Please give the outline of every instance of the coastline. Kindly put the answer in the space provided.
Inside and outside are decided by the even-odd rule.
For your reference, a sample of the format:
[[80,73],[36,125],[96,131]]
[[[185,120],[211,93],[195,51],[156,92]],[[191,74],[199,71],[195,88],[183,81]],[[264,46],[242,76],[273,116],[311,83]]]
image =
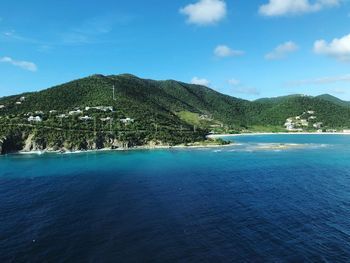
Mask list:
[[[126,148],[116,148],[114,149],[110,148],[106,148],[86,150],[81,150],[71,151],[66,149],[54,150],[47,149],[40,151],[37,150],[33,151],[20,151],[11,153],[9,154],[30,155],[57,154],[67,155],[70,154],[94,153],[101,152],[125,152],[130,151],[153,150],[180,149],[198,149],[219,148],[233,146],[236,144],[233,141],[228,144],[222,144],[184,145],[176,145],[172,146],[168,145],[148,145],[138,146]],[[350,133],[336,132],[333,133],[329,132],[320,133],[314,132],[299,132],[295,133],[285,132],[275,132],[277,133],[269,132],[256,132],[254,133],[228,134],[212,134],[207,136],[208,139],[215,139],[227,137],[253,136],[266,135],[349,135],[350,137]]]
[[229,137],[248,136],[268,135],[350,135],[350,133],[338,132],[324,132],[320,133],[316,132],[298,132],[294,133],[288,132],[275,132],[277,133],[269,132],[271,133],[267,132],[258,133],[260,132],[256,132],[254,133],[250,133],[230,134],[216,134],[208,135],[207,138],[216,139],[216,138]]
[[218,144],[200,145],[181,145],[167,146],[163,145],[155,146],[138,146],[127,148],[118,148],[114,149],[110,148],[105,148],[89,150],[82,150],[72,151],[64,150],[66,151],[58,150],[52,150],[32,151],[20,151],[12,153],[11,154],[28,155],[32,155],[55,154],[60,154],[64,155],[71,154],[92,153],[97,152],[122,152],[144,150],[155,150],[178,149],[197,149],[214,148],[218,148],[232,146],[235,144],[231,142],[231,143],[223,145]]

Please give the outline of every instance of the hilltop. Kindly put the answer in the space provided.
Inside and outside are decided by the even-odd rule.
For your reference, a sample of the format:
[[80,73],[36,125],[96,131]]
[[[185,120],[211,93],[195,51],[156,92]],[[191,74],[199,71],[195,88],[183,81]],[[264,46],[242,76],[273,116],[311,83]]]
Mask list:
[[22,150],[80,150],[106,148],[124,148],[145,145],[166,145],[191,144],[204,140],[208,132],[221,133],[238,133],[244,131],[285,131],[284,125],[287,119],[300,116],[309,111],[315,112],[307,126],[303,125],[305,130],[313,130],[314,123],[322,123],[323,129],[341,129],[350,127],[350,108],[347,103],[329,95],[314,97],[296,95],[274,98],[261,99],[253,102],[225,95],[207,87],[189,84],[173,80],[159,81],[144,79],[128,74],[107,76],[95,75],[76,80],[41,91],[0,98],[0,132],[2,152]]

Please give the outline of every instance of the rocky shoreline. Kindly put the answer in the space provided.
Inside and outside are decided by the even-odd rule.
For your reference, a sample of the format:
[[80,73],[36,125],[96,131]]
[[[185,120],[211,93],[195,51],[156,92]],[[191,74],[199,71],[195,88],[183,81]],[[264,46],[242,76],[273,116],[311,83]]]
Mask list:
[[[11,154],[37,154],[39,155],[47,153],[68,154],[81,153],[92,152],[115,151],[143,150],[169,149],[194,148],[212,148],[228,146],[233,144],[230,142],[225,142],[220,140],[214,139],[208,139],[207,141],[176,145],[172,145],[164,143],[157,141],[151,141],[144,145],[135,145],[131,142],[121,142],[116,140],[108,141],[101,142],[97,143],[93,141],[88,141],[86,148],[81,148],[75,147],[71,148],[63,146],[64,147],[50,147],[44,144],[37,143],[33,138],[35,137],[31,133],[24,141],[23,147],[17,149],[5,148],[9,147],[7,142],[8,138],[4,137],[0,138],[0,155]],[[64,145],[67,143],[63,143]]]

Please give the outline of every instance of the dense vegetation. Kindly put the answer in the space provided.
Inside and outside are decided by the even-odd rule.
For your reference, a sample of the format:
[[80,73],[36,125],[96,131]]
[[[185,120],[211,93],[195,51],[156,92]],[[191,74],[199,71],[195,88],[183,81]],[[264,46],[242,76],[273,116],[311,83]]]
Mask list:
[[[66,149],[70,150],[89,149],[108,147],[130,147],[149,144],[154,145],[171,145],[192,143],[204,140],[209,131],[235,133],[245,130],[278,131],[283,130],[283,124],[287,118],[299,115],[311,109],[317,113],[317,121],[322,121],[325,128],[350,128],[350,104],[328,95],[313,97],[297,95],[268,99],[263,99],[252,102],[235,98],[221,94],[207,87],[192,85],[172,80],[164,81],[158,81],[141,79],[131,75],[110,76],[96,75],[74,81],[42,91],[0,98],[0,151],[7,149],[15,151],[25,148],[29,150],[38,149]],[[96,107],[99,106],[112,106],[114,111],[103,111],[96,109],[85,110],[86,107]],[[39,122],[28,122],[28,116],[39,116],[43,120]],[[69,111],[81,109],[83,113],[68,115]],[[126,118],[130,118],[134,120],[127,123],[120,121]],[[88,116],[86,120],[79,119],[83,116]],[[113,85],[116,91],[113,97]],[[57,117],[65,113],[65,117]]]

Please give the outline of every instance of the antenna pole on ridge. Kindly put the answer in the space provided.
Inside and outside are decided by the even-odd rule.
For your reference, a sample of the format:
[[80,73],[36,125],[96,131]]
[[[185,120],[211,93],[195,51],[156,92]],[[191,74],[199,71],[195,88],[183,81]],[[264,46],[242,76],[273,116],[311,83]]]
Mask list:
[[115,95],[115,86],[114,84],[112,90],[113,88],[113,100],[116,100]]

